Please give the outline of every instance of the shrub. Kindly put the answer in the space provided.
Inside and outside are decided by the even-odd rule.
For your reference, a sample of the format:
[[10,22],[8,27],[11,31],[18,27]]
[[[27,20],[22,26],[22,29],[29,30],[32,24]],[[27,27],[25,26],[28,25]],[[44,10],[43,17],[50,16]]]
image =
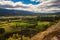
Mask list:
[[2,34],[6,31],[5,30],[4,28],[0,28],[0,34]]

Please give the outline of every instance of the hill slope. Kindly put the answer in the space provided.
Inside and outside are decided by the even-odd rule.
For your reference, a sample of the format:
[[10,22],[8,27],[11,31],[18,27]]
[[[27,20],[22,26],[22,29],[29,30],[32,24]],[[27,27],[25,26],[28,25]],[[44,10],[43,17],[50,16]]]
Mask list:
[[43,32],[38,33],[38,34],[31,38],[31,40],[52,40],[50,39],[54,40],[53,39],[56,35],[57,38],[55,39],[59,38],[57,39],[60,40],[60,36],[57,35],[60,35],[60,22],[56,23],[58,24],[53,25],[45,31]]
[[12,10],[4,9],[0,8],[0,16],[14,16],[25,15],[59,15],[60,13],[60,12],[56,13],[36,13],[28,11],[20,10]]

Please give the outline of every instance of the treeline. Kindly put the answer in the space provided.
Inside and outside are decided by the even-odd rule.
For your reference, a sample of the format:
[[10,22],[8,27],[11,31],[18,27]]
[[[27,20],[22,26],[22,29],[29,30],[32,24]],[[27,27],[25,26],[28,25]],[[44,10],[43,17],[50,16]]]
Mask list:
[[37,16],[37,20],[40,21],[48,21],[52,22],[60,19],[60,16],[48,17],[50,16],[45,17]]
[[[4,21],[15,20],[25,20],[30,21],[28,20],[33,21],[50,21],[59,20],[60,18],[59,14],[58,16],[49,16],[51,17],[47,16],[37,16],[34,18],[29,18],[28,16],[28,18],[24,16],[22,17],[24,18],[0,18],[0,21]],[[13,17],[14,17],[14,16],[13,15]],[[34,17],[34,16],[33,15],[33,17]]]

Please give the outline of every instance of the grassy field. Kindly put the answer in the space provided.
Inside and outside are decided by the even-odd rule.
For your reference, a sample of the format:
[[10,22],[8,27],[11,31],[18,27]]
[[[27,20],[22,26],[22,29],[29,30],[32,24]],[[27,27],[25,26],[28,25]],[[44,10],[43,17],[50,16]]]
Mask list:
[[[0,34],[0,37],[5,36],[8,32],[9,34],[12,33],[13,35],[12,36],[9,36],[9,38],[7,38],[7,40],[15,40],[16,38],[15,38],[15,35],[17,37],[18,36],[17,40],[20,40],[21,38],[20,36],[21,34],[18,33],[18,34],[17,33],[16,34],[12,32],[18,32],[18,31],[20,32],[23,31],[24,35],[22,36],[23,37],[23,40],[26,40],[29,39],[29,35],[31,35],[31,38],[33,35],[36,35],[38,32],[41,32],[47,29],[49,27],[54,24],[55,22],[51,22],[51,21],[40,21],[40,20],[37,20],[37,16],[34,16],[34,17],[33,16],[25,16],[23,17],[22,15],[21,17],[18,16],[18,17],[4,17],[4,18],[2,17],[0,21],[0,29],[2,28],[4,28],[5,31],[4,31],[4,33]],[[25,37],[25,35],[29,33],[29,35],[27,35],[28,37]],[[21,27],[22,27],[22,30],[21,30]],[[3,19],[3,22],[2,19]],[[25,34],[25,33],[27,33]],[[39,17],[38,17],[39,18]],[[1,31],[1,30],[0,30]],[[18,35],[19,35],[19,36]]]

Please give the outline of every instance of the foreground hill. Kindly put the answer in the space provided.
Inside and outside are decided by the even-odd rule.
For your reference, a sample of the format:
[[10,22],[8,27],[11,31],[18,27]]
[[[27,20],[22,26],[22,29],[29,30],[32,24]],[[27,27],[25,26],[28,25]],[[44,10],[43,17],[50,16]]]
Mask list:
[[49,28],[43,32],[38,33],[38,34],[31,38],[31,40],[60,40],[60,22],[56,23],[58,24],[53,25]]

